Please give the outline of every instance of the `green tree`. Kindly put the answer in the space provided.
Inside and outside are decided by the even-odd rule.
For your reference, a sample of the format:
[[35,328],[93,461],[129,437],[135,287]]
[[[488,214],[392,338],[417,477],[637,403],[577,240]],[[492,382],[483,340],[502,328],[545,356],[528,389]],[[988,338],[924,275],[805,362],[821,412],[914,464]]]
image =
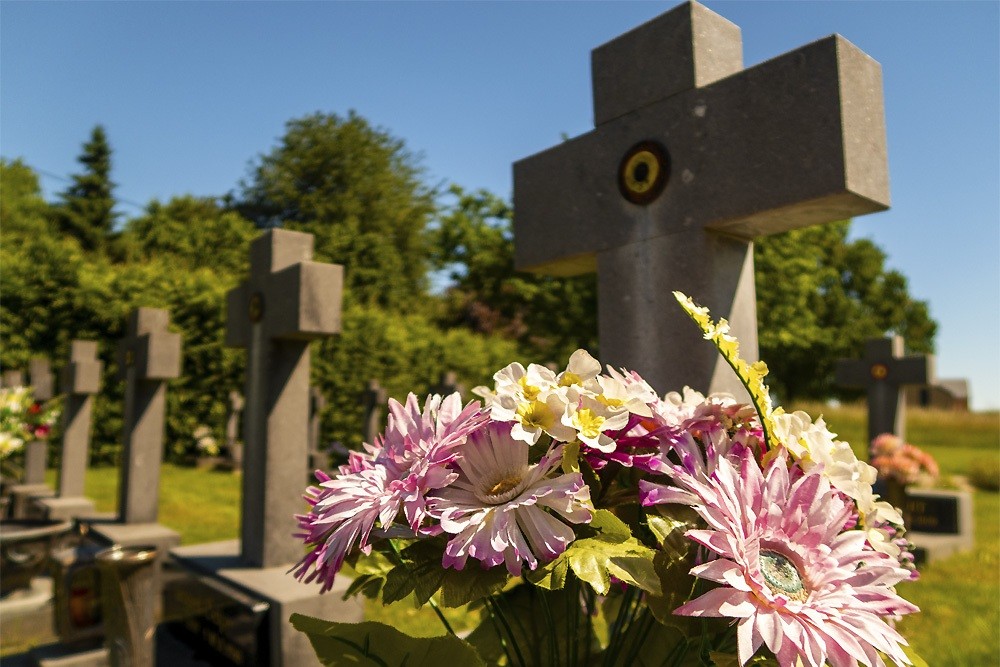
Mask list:
[[444,321],[447,326],[464,326],[478,332],[489,334],[495,333],[519,341],[535,360],[561,362],[580,346],[597,354],[597,332],[596,281],[593,275],[570,278],[557,278],[514,271],[513,210],[504,200],[484,190],[469,194],[456,185],[450,191],[453,200],[444,210],[439,221],[429,235],[433,266],[448,273],[453,285],[446,291]]
[[434,210],[433,193],[421,180],[423,171],[416,158],[407,151],[403,141],[372,125],[352,110],[347,117],[318,113],[288,122],[280,144],[256,161],[237,198],[236,209],[260,227],[282,226],[315,234],[315,259],[345,264],[347,292],[357,302],[397,309],[414,307],[415,299],[425,294],[427,269],[424,230]]
[[233,211],[226,211],[212,198],[182,196],[173,198],[165,204],[155,200],[148,205],[144,214],[128,220],[120,240],[126,256],[133,261],[169,258],[188,267],[211,267],[215,272],[239,276],[246,272],[249,242],[261,232],[252,223]]
[[897,271],[885,269],[885,253],[868,239],[848,240],[850,221],[796,230],[759,240],[755,245],[756,286],[760,353],[773,373],[768,379],[784,400],[802,398],[826,398],[833,387],[833,371],[837,358],[859,358],[866,339],[892,333],[903,335],[910,352],[932,352],[937,324],[930,318],[926,302],[913,299],[909,294],[906,278]]
[[115,184],[110,180],[112,152],[103,127],[98,125],[93,130],[89,141],[83,145],[83,151],[77,160],[85,167],[83,172],[72,177],[73,184],[61,194],[62,203],[58,210],[58,219],[62,230],[79,241],[84,250],[96,250],[103,249],[108,238],[112,235],[118,215],[114,212],[115,201],[112,194]]

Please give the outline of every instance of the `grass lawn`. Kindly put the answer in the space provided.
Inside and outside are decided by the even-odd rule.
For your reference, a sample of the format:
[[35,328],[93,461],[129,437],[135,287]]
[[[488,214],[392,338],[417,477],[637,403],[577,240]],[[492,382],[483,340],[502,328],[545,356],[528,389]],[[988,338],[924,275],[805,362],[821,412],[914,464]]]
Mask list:
[[[923,612],[903,621],[900,629],[931,667],[998,665],[1000,653],[1000,494],[977,490],[975,494],[976,550],[925,566],[920,581],[901,586],[901,594],[922,608]],[[240,480],[237,475],[164,465],[161,482],[160,522],[180,532],[185,544],[238,537]],[[997,413],[963,414],[910,409],[907,416],[908,440],[933,454],[945,475],[965,475],[975,466],[1000,465],[1000,417]],[[405,601],[386,607],[369,602],[368,615],[410,634],[425,636],[444,634],[443,627],[428,608],[417,610]],[[858,406],[824,407],[816,405],[793,406],[816,416],[823,414],[832,430],[854,445],[859,456],[866,455],[864,409]],[[99,510],[112,511],[116,505],[117,470],[106,468],[87,471],[86,494],[96,501]],[[477,620],[461,610],[446,610],[451,621],[457,628],[473,626]],[[289,489],[290,493],[300,494],[303,489]]]

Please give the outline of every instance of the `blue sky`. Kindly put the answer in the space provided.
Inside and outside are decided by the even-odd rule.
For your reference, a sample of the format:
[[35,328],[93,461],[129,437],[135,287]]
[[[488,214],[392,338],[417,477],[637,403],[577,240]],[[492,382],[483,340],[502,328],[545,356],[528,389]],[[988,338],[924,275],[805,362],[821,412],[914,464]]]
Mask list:
[[[431,182],[486,188],[510,197],[512,162],[592,128],[589,50],[674,6],[676,2],[425,2],[401,3],[15,2],[0,3],[0,155],[21,158],[43,173],[43,186],[50,195],[66,187],[58,178],[77,172],[76,156],[94,124],[105,124],[114,150],[114,176],[123,213],[134,214],[151,199],[181,194],[216,195],[235,189],[250,160],[273,147],[287,120],[317,111],[345,113],[351,108],[401,138],[422,157]],[[927,300],[939,327],[937,367],[939,378],[968,377],[975,408],[1000,408],[1000,15],[1000,2],[710,2],[704,4],[742,27],[745,65],[752,65],[835,32],[843,35],[883,65],[893,207],[890,211],[857,219],[853,234],[871,238],[888,253],[888,264],[908,276],[912,295]]]

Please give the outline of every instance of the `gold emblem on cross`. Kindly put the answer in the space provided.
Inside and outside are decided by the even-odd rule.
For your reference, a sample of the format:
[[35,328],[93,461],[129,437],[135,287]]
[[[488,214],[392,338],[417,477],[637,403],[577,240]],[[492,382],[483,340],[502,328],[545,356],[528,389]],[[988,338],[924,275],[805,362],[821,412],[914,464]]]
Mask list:
[[877,363],[871,366],[871,376],[876,380],[883,380],[887,377],[889,372],[888,368],[885,364]]
[[248,308],[248,316],[251,323],[256,323],[262,320],[264,310],[264,306],[262,294],[259,292],[255,292],[250,298]]
[[664,189],[669,177],[669,159],[666,149],[658,143],[651,141],[643,141],[630,148],[622,159],[619,168],[618,179],[620,192],[626,200],[636,204],[645,205],[655,200]]

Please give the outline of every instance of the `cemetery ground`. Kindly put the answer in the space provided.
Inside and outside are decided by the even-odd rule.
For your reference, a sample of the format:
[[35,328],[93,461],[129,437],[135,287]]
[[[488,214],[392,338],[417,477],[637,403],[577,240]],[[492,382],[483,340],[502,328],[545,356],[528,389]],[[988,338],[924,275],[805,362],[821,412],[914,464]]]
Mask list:
[[[932,454],[940,464],[943,486],[963,485],[970,479],[982,479],[975,491],[975,549],[923,567],[920,582],[904,585],[901,594],[921,607],[921,613],[906,619],[900,629],[930,666],[995,665],[1000,647],[1000,582],[997,575],[1000,564],[1000,495],[995,488],[1000,481],[1000,415],[996,413],[957,413],[911,409],[907,416],[908,440]],[[161,473],[160,522],[181,533],[185,545],[238,537],[240,480],[237,475],[165,464]],[[386,622],[405,632],[423,636],[443,634],[443,627],[430,609],[416,610],[405,600],[385,608],[375,602],[368,602],[367,617]],[[855,445],[858,456],[864,456],[864,406],[825,407],[818,404],[793,405],[815,416],[822,414],[834,433]],[[88,469],[84,490],[100,511],[111,511],[115,508],[118,476],[116,468]],[[46,640],[20,628],[8,627],[4,629],[0,655],[17,652]],[[467,617],[463,610],[446,610],[455,629],[473,626],[478,619]],[[48,471],[50,485],[55,483],[55,470]],[[303,489],[289,489],[289,493],[300,494]]]

